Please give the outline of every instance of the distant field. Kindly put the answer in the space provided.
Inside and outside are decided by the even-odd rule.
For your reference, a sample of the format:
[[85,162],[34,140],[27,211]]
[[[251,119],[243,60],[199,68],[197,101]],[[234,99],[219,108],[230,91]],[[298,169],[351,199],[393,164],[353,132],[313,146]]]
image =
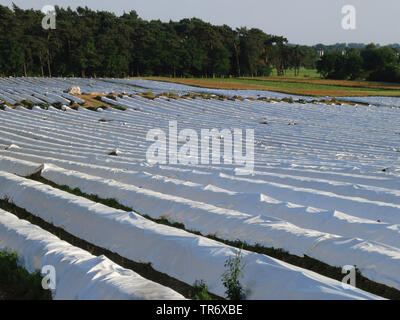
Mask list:
[[148,77],[148,79],[166,81],[196,86],[203,87],[225,89],[243,89],[266,90],[298,95],[317,96],[393,96],[395,97],[400,96],[400,84],[376,82],[341,80],[326,80],[319,77],[315,70],[310,70],[302,69],[298,77],[294,76],[293,72],[288,72],[287,76],[277,77],[275,71],[271,77],[264,77],[218,78],[179,78],[157,77]]
[[[299,75],[295,76],[294,71],[293,69],[289,69],[284,76],[284,78],[302,78],[319,79],[321,78],[319,73],[318,73],[316,69],[309,69],[301,68],[299,72]],[[273,69],[273,71],[270,77],[278,77],[276,69]]]

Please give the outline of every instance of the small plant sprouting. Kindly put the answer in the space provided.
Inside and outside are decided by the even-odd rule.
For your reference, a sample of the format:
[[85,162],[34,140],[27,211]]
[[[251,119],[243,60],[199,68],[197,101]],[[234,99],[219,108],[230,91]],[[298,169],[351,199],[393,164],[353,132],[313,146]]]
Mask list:
[[223,284],[226,289],[225,293],[228,299],[233,300],[244,300],[246,296],[239,279],[243,276],[243,270],[244,266],[242,262],[242,258],[243,258],[242,254],[241,249],[236,252],[235,257],[229,257],[226,261],[224,265],[226,270],[222,276],[222,280]]
[[194,293],[195,294],[193,299],[196,300],[212,300],[212,298],[208,292],[208,290],[207,286],[203,280],[196,280],[194,284],[193,283]]

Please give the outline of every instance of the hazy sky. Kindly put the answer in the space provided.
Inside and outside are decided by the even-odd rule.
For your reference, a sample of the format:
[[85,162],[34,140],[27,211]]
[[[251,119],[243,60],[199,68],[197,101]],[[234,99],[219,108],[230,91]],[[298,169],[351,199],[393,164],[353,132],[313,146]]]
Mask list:
[[[165,21],[196,17],[208,22],[219,25],[226,24],[234,28],[243,26],[260,28],[267,33],[286,36],[291,43],[308,44],[314,44],[318,43],[331,44],[338,42],[361,42],[366,43],[373,42],[382,44],[395,43],[400,43],[400,0],[255,0],[111,0],[0,0],[0,4],[10,6],[13,1],[18,7],[40,9],[45,5],[56,5],[74,8],[78,6],[87,6],[92,9],[112,11],[118,14],[132,10],[136,10],[139,16],[147,20],[158,19]],[[356,9],[356,30],[344,30],[341,25],[342,17],[341,9],[345,5],[353,5]]]

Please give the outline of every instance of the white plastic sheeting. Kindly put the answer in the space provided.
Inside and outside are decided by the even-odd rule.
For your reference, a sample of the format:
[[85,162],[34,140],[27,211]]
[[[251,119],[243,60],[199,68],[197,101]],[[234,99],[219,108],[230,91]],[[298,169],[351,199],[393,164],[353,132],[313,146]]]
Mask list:
[[[2,146],[13,145],[0,152],[0,156],[35,162],[24,169],[24,163],[0,162],[0,168],[23,176],[40,164],[49,163],[90,175],[87,184],[79,175],[79,180],[70,182],[84,185],[88,193],[101,192],[109,197],[108,191],[112,190],[121,202],[157,217],[163,213],[171,220],[183,222],[193,230],[216,230],[217,235],[248,241],[261,239],[267,245],[282,245],[285,250],[302,254],[318,254],[319,259],[334,265],[343,265],[362,258],[365,263],[364,275],[387,274],[379,279],[395,287],[397,282],[392,276],[398,266],[389,267],[398,257],[400,225],[400,184],[399,121],[398,98],[362,98],[372,106],[331,106],[312,104],[267,103],[259,101],[227,101],[196,99],[147,99],[134,95],[116,99],[115,103],[129,107],[126,111],[109,108],[96,113],[83,108],[76,110],[65,107],[66,112],[50,107],[46,111],[35,106],[31,111],[21,107],[0,111],[0,142]],[[151,142],[145,140],[149,129],[160,128],[168,132],[168,120],[177,120],[179,129],[190,128],[200,133],[202,129],[251,128],[255,130],[255,169],[253,175],[242,177],[235,176],[235,165],[163,165],[149,166],[146,162],[146,152]],[[16,100],[26,95],[48,92],[70,99],[60,93],[70,86],[79,86],[84,93],[98,92],[132,93],[145,90],[131,86],[137,80],[8,78],[0,79],[1,95]],[[192,87],[139,80],[136,84],[162,91],[188,92]],[[224,95],[239,94],[243,96],[272,95],[267,92],[225,90]],[[329,239],[341,239],[340,245],[325,240],[314,246],[316,240],[322,236]],[[237,225],[240,219],[249,223],[231,231],[227,228]],[[142,190],[135,194],[139,200],[132,199],[132,186]],[[112,150],[118,150],[118,156],[107,156]],[[251,229],[263,223],[263,229]],[[197,209],[189,208],[187,204],[195,204]],[[233,212],[235,219],[229,218]]]
[[20,258],[20,264],[31,273],[42,269],[43,266],[53,266],[55,271],[56,289],[51,291],[54,299],[142,299],[148,300],[152,299],[184,299],[184,297],[171,289],[146,279],[137,274],[131,270],[125,269],[103,256],[96,257],[82,249],[75,247],[40,228],[5,211],[0,209],[0,251],[15,251]]
[[103,198],[113,198],[143,214],[147,214],[154,218],[165,217],[170,220],[184,223],[185,227],[191,230],[199,231],[203,234],[214,234],[221,238],[231,240],[240,239],[252,244],[258,243],[268,247],[287,248],[289,252],[299,255],[305,254],[332,265],[356,265],[367,278],[389,285],[400,289],[400,249],[382,243],[356,238],[350,238],[298,227],[283,220],[264,216],[251,216],[236,210],[222,208],[176,196],[171,196],[143,188],[104,179],[74,171],[61,169],[53,165],[44,165],[41,176],[58,184],[65,184],[72,188],[79,188],[85,193],[98,195]]
[[[154,223],[134,213],[113,209],[30,180],[5,172],[0,172],[0,196],[10,198],[16,205],[26,209],[32,213],[80,238],[115,252],[131,260],[143,262],[150,262],[155,269],[168,274],[188,283],[201,279],[205,280],[212,292],[223,296],[225,290],[221,282],[221,276],[224,271],[224,263],[228,257],[235,255],[236,249],[214,241],[174,228]],[[248,298],[253,299],[374,299],[378,297],[354,288],[345,290],[341,283],[307,270],[296,267],[264,255],[243,251],[245,267],[243,286],[248,292]]]
[[0,156],[0,170],[12,173],[21,176],[29,176],[40,171],[40,170],[42,166],[31,162],[4,156]]
[[[357,236],[365,240],[372,240],[397,247],[400,242],[400,224],[393,224],[362,218],[362,213],[358,217],[335,210],[326,210],[300,205],[295,206],[289,202],[283,202],[273,199],[262,194],[252,193],[234,192],[216,187],[210,183],[210,178],[203,184],[189,182],[190,174],[183,175],[184,180],[170,178],[166,177],[162,170],[158,170],[161,175],[146,172],[150,168],[137,167],[141,172],[129,170],[116,169],[95,165],[32,155],[26,153],[24,149],[24,153],[4,152],[0,151],[0,155],[7,154],[11,157],[16,157],[16,162],[20,158],[35,162],[31,167],[35,168],[41,163],[50,163],[69,170],[74,170],[101,178],[111,179],[132,186],[136,186],[167,194],[174,195],[226,208],[234,208],[239,211],[253,215],[261,215],[266,217],[273,217],[285,220],[301,227],[317,230],[349,237]],[[376,199],[385,197],[391,201],[396,202],[396,194],[371,193],[371,197],[376,195]],[[127,201],[128,205],[133,205],[130,197],[124,198],[122,193],[117,193],[116,197],[120,202]],[[351,194],[352,190],[348,184],[343,184],[343,193]],[[356,192],[362,191],[365,193],[369,191],[364,189],[360,184]],[[400,223],[400,217],[396,219]],[[1,161],[0,170],[2,170]],[[157,173],[156,168],[153,169]]]

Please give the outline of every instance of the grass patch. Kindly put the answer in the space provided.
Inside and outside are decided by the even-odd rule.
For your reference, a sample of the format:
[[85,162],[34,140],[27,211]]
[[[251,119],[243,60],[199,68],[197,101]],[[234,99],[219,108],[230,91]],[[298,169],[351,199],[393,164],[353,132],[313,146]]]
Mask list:
[[278,76],[278,72],[274,67],[273,69],[270,76],[264,78],[271,78],[290,79],[321,79],[321,77],[317,70],[318,69],[307,69],[303,67],[301,67],[298,75],[295,75],[294,69],[288,69],[283,76]]
[[52,300],[51,291],[42,289],[42,277],[39,271],[31,274],[25,269],[18,264],[18,255],[14,252],[8,252],[2,251],[0,254],[0,300]]
[[139,94],[138,95],[142,97],[147,99],[154,100],[157,96],[151,91],[146,91],[146,92]]
[[194,78],[178,78],[156,77],[146,77],[146,79],[169,82],[179,83],[193,86],[220,89],[227,89],[232,90],[236,89],[249,90],[265,90],[290,94],[296,95],[313,96],[328,96],[332,97],[339,96],[387,96],[400,97],[400,86],[398,85],[383,83],[379,82],[330,80],[310,78],[305,77],[301,79],[295,79],[291,77],[270,77],[248,78],[218,78],[214,79]]
[[126,108],[121,106],[115,105],[110,105],[110,108],[116,109],[121,111],[125,111],[128,109]]
[[175,100],[180,98],[181,97],[177,94],[173,92],[163,92],[163,93],[157,96],[157,97],[161,96],[166,97],[170,99],[175,99]]
[[[87,109],[92,111],[96,111],[100,108],[104,109],[111,108],[123,111],[127,110],[126,109],[126,108],[119,106],[113,105],[106,103],[101,100],[101,97],[105,96],[103,93],[103,95],[99,94],[100,95],[78,95],[76,96],[85,101],[81,106]],[[106,96],[109,98],[113,97],[111,98],[115,101],[115,96],[111,95]],[[74,106],[76,110],[80,106],[76,104]]]
[[[279,248],[266,247],[259,244],[249,244],[240,240],[232,241],[219,238],[215,235],[203,235],[197,231],[186,229],[184,224],[176,222],[171,222],[165,217],[155,219],[146,214],[142,214],[128,207],[121,204],[116,199],[103,199],[94,194],[89,195],[84,193],[78,188],[72,189],[65,185],[61,186],[40,176],[40,172],[27,178],[32,179],[78,196],[86,198],[95,202],[101,203],[107,206],[129,212],[134,212],[154,222],[181,229],[194,234],[204,236],[208,238],[228,245],[240,249],[266,255],[305,269],[310,270],[330,278],[340,281],[343,279],[342,268],[329,265],[318,260],[305,255],[301,257],[290,253],[283,249]],[[394,288],[373,281],[363,276],[356,267],[357,278],[356,276],[356,286],[360,289],[388,299],[400,300],[400,291]]]

